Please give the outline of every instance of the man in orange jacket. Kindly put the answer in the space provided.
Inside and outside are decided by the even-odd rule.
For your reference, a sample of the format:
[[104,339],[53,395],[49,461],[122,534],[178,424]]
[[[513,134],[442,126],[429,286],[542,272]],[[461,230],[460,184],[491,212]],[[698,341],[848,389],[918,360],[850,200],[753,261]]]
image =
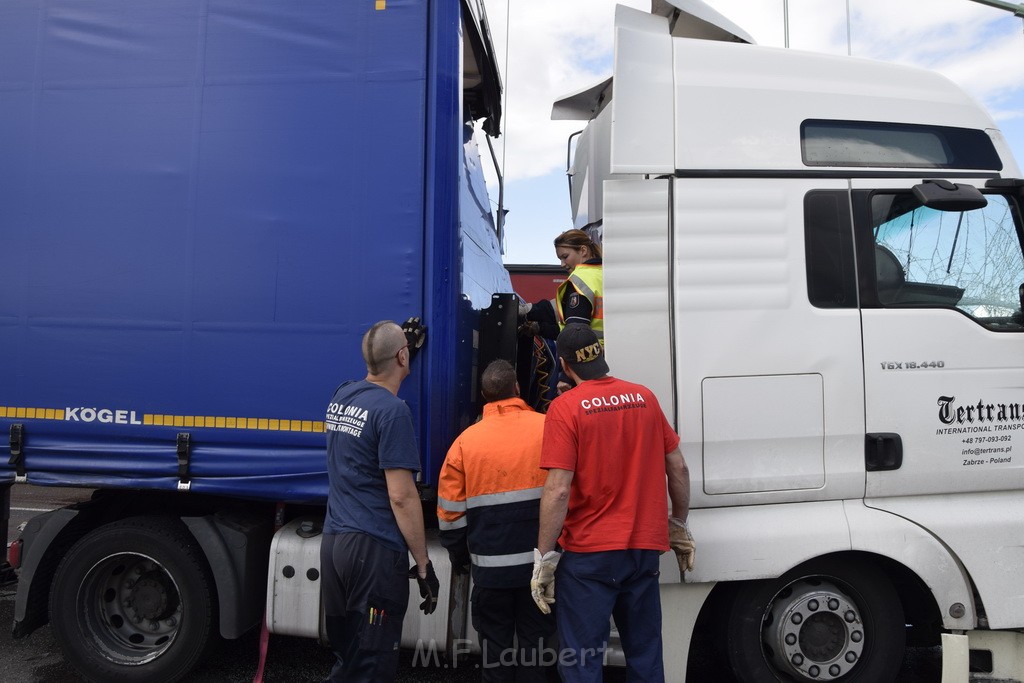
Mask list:
[[[464,431],[449,450],[440,474],[437,511],[442,544],[448,549],[454,572],[465,571],[472,565],[473,591],[471,599],[473,624],[480,636],[483,659],[482,681],[545,681],[544,666],[556,663],[552,639],[556,627],[552,616],[536,610],[530,587],[534,557],[533,550],[539,527],[539,501],[547,473],[539,467],[545,416],[533,411],[520,397],[514,366],[499,359],[488,365],[481,377],[481,391],[486,402],[481,420]],[[513,637],[518,637],[519,651],[513,647]]]

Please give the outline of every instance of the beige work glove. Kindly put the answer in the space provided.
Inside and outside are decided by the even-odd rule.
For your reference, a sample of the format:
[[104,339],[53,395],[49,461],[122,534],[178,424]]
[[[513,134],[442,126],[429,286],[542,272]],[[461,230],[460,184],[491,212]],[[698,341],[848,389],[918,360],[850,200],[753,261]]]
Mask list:
[[541,555],[538,549],[535,548],[533,573],[531,581],[531,593],[533,599],[542,613],[547,614],[551,613],[550,605],[555,602],[555,570],[560,559],[561,554],[553,550]]
[[695,542],[685,522],[675,517],[669,517],[669,543],[677,557],[681,578],[685,571],[690,571],[694,568],[695,548]]

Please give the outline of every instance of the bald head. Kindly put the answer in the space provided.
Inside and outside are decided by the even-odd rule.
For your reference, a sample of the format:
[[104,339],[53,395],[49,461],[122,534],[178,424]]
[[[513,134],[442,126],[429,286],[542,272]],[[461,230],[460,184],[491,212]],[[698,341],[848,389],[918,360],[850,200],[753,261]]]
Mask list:
[[384,374],[392,370],[396,364],[396,357],[399,352],[407,343],[404,333],[398,324],[389,320],[384,320],[373,325],[365,334],[362,341],[362,354],[369,373],[375,375]]

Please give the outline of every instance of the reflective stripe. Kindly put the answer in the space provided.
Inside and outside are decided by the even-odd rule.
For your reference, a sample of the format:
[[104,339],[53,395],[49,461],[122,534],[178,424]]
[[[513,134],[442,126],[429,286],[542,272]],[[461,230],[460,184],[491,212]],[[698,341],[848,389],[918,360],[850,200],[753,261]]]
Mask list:
[[452,512],[462,512],[466,511],[467,507],[466,501],[452,501],[439,497],[438,498],[438,507],[444,510]]
[[589,324],[603,342],[603,269],[601,265],[584,263],[577,266],[565,281],[560,284],[556,292],[555,305],[556,319],[561,329],[567,324],[566,312],[563,308],[563,301],[568,291],[576,291],[590,302],[592,309]]
[[543,486],[534,488],[494,493],[468,497],[466,505],[470,508],[534,500],[539,500],[543,491]]
[[507,567],[528,564],[532,565],[534,561],[534,554],[532,550],[527,552],[502,555],[483,555],[471,554],[471,559],[473,564],[479,567]]
[[441,519],[438,520],[439,524],[439,530],[453,530],[467,527],[467,518],[464,516],[452,522],[448,522]]
[[578,291],[586,297],[593,307],[596,298],[593,290],[581,278],[574,274],[571,274],[568,279],[576,287]]

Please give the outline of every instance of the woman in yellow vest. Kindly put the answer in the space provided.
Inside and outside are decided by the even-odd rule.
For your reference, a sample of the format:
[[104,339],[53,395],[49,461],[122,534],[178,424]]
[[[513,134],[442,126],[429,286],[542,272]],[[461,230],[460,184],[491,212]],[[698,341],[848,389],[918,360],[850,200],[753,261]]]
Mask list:
[[[569,276],[558,288],[554,299],[532,303],[522,303],[519,307],[519,317],[525,319],[520,329],[521,334],[533,338],[535,345],[535,380],[531,381],[528,395],[532,397],[534,390],[538,392],[536,399],[529,400],[539,412],[545,412],[546,406],[557,394],[569,388],[568,378],[561,375],[555,355],[553,342],[567,323],[587,323],[595,332],[603,346],[603,275],[601,247],[583,230],[573,229],[561,233],[554,241],[556,255]],[[551,341],[542,342],[537,336]]]
[[533,304],[525,303],[520,306],[520,316],[538,324],[538,333],[545,338],[553,339],[568,323],[581,323],[590,325],[603,345],[603,275],[601,247],[593,241],[585,231],[573,229],[562,233],[554,239],[555,252],[563,268],[569,273],[569,277],[559,286],[554,299]]

